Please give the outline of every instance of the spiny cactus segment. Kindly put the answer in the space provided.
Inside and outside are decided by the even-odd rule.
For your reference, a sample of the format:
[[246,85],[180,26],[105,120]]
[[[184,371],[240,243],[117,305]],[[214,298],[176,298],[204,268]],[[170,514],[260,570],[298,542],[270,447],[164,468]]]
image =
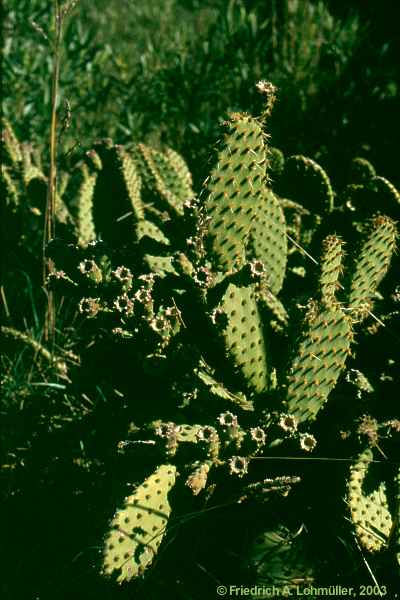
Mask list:
[[105,575],[117,574],[117,583],[128,581],[143,574],[146,568],[152,563],[165,534],[168,520],[171,512],[168,495],[175,483],[176,475],[176,467],[167,463],[157,468],[155,472],[138,487],[133,494],[127,497],[122,508],[117,510],[111,524],[111,528],[105,539],[103,553],[103,561],[102,570]]
[[386,548],[393,525],[393,520],[389,508],[386,485],[384,481],[374,478],[371,481],[374,455],[372,449],[368,448],[359,455],[350,470],[350,477],[348,483],[347,500],[351,513],[351,518],[355,529],[355,533],[359,542],[364,549],[371,552],[376,552]]
[[343,243],[341,239],[336,236],[332,235],[326,238],[323,242],[322,255],[320,265],[321,270],[319,283],[321,300],[325,306],[331,306],[334,304],[336,297],[336,291],[339,285],[339,276],[341,275],[343,268],[342,262],[343,256]]
[[207,227],[206,243],[216,268],[226,271],[242,266],[245,261],[245,243],[255,216],[255,209],[262,202],[265,186],[265,166],[266,160],[265,137],[261,127],[256,120],[247,115],[234,113],[225,124],[225,135],[221,142],[216,164],[205,184],[203,193],[206,197]]
[[264,265],[266,272],[266,276],[268,287],[273,294],[277,295],[280,291],[282,287],[285,275],[287,256],[287,248],[286,225],[284,214],[280,203],[276,196],[270,191],[266,190],[265,194],[259,198],[255,211],[255,215],[250,232],[247,248],[248,257],[261,261]]
[[236,370],[241,373],[249,389],[260,393],[268,388],[269,380],[268,369],[267,352],[262,328],[262,324],[255,296],[254,286],[237,286],[233,284],[229,284],[220,306],[223,311],[227,316],[227,324],[222,333],[225,341],[226,350]]
[[[231,114],[217,149],[214,166],[198,198],[194,197],[191,176],[182,158],[170,149],[159,151],[142,144],[128,150],[107,140],[97,143],[70,174],[62,195],[75,223],[76,245],[53,240],[48,249],[57,268],[48,280],[64,294],[72,296],[95,353],[97,345],[121,352],[136,375],[162,398],[162,417],[153,407],[151,393],[144,409],[131,406],[144,421],[138,431],[152,438],[131,442],[134,448],[151,446],[164,463],[117,509],[103,552],[103,575],[115,575],[120,583],[140,576],[156,555],[171,509],[167,496],[179,469],[184,484],[174,489],[196,502],[219,485],[219,479],[229,479],[233,498],[240,503],[266,501],[273,491],[285,496],[299,477],[264,474],[255,482],[256,462],[285,442],[300,453],[313,452],[318,440],[307,429],[316,419],[333,391],[349,384],[349,373],[342,379],[357,326],[370,309],[382,278],[387,274],[397,235],[394,220],[380,214],[372,219],[365,234],[361,208],[350,194],[377,194],[380,188],[396,199],[394,191],[365,164],[355,160],[360,176],[346,188],[350,204],[334,207],[334,193],[328,176],[316,162],[298,154],[283,162],[279,153],[269,152],[263,126],[273,101],[274,90],[263,82],[261,92],[269,94],[265,113],[257,120],[246,114]],[[377,548],[370,529],[377,533],[382,547],[389,538],[385,487],[380,484],[372,492],[364,486],[371,468],[371,454],[364,454],[352,466],[348,497],[358,536],[366,549]],[[17,214],[26,181],[45,181],[23,146],[14,147],[9,134],[9,160],[2,172],[2,188],[7,190],[7,202]],[[288,531],[271,527],[262,538],[260,549],[268,557],[269,581],[294,581],[300,562],[289,550]],[[335,224],[347,214],[351,233],[363,233],[360,249],[354,252],[351,235],[347,238]],[[297,311],[308,307],[299,336],[295,318]],[[363,435],[371,423],[365,420],[356,432]],[[306,564],[302,572],[312,580],[313,570]],[[344,248],[349,248],[349,266],[344,259]],[[126,396],[132,393],[131,380],[126,385]]]
[[157,197],[162,209],[164,207],[173,215],[183,215],[184,204],[194,196],[192,188],[192,181],[190,173],[184,161],[176,152],[171,149],[167,149],[164,153],[158,151],[143,144],[139,144],[136,149],[136,154],[142,167],[143,179],[145,186],[144,192],[148,194],[149,201]]
[[395,248],[396,242],[397,232],[395,223],[389,218],[384,216],[377,216],[371,221],[369,233],[361,247],[354,265],[353,270],[350,287],[349,298],[349,305],[356,318],[361,318],[367,314],[371,307],[375,293],[379,284],[387,272]]
[[351,320],[339,306],[335,305],[330,308],[311,303],[306,321],[306,327],[296,355],[289,369],[287,396],[286,400],[289,412],[298,418],[300,422],[314,420],[326,401],[330,393],[334,388],[340,374],[343,370],[350,351],[350,345],[352,338]]

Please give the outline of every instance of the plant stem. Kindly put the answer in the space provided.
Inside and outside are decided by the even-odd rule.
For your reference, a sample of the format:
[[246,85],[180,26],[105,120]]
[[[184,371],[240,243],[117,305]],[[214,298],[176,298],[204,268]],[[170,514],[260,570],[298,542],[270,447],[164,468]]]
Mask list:
[[[46,278],[53,269],[53,264],[51,260],[46,258],[46,247],[49,241],[55,237],[55,216],[57,184],[57,109],[59,89],[60,60],[62,36],[62,27],[63,23],[61,7],[59,0],[55,0],[55,35],[53,45],[53,65],[52,80],[51,103],[51,116],[50,137],[49,141],[50,149],[50,163],[48,183],[43,245],[43,268],[44,286],[46,283]],[[48,298],[44,334],[47,341],[50,337],[54,342],[55,330],[55,304],[53,292],[48,291]]]

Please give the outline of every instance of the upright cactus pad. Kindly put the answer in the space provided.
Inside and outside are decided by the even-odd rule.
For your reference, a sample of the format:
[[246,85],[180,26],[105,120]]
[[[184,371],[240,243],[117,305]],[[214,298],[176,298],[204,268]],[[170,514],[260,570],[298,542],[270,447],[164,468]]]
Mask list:
[[289,371],[287,395],[287,412],[297,418],[299,422],[313,420],[324,405],[335,385],[345,365],[346,359],[349,353],[352,333],[350,320],[337,304],[329,308],[313,306],[310,311],[307,321],[307,326],[295,357]]
[[144,183],[151,195],[157,197],[172,214],[183,214],[183,206],[186,201],[193,197],[192,183],[190,174],[184,160],[177,153],[170,149],[163,153],[158,151],[143,144],[139,144],[136,150],[136,154],[142,167],[142,171],[147,171],[143,175]]
[[73,172],[68,183],[65,194],[70,205],[72,216],[74,220],[79,245],[85,246],[92,240],[96,239],[96,234],[94,225],[92,212],[93,206],[93,197],[97,176],[97,172],[91,172],[87,164],[82,162]]
[[121,238],[127,242],[133,241],[135,233],[134,226],[138,221],[144,218],[144,210],[141,198],[141,180],[135,162],[121,146],[106,144],[97,144],[96,149],[100,157],[103,168],[99,173],[96,182],[93,197],[93,217],[97,234],[102,236],[108,242],[120,242]]
[[260,195],[258,203],[255,209],[255,217],[251,229],[248,244],[248,252],[251,257],[262,261],[265,267],[266,271],[268,286],[272,293],[277,295],[281,289],[283,284],[285,274],[287,255],[287,247],[286,226],[284,214],[279,199],[270,191],[265,191],[264,195]]
[[206,195],[206,206],[208,221],[208,229],[206,237],[206,246],[212,256],[215,267],[228,272],[245,262],[245,245],[258,205],[263,203],[266,177],[265,173],[266,153],[264,141],[265,136],[259,123],[248,115],[234,113],[229,121],[225,123],[226,133],[221,142],[216,164],[203,190]]
[[339,284],[339,277],[342,271],[343,245],[341,239],[334,235],[326,237],[323,243],[323,252],[321,260],[321,270],[319,283],[321,300],[325,306],[331,306],[335,301],[335,294]]
[[124,506],[117,511],[111,523],[112,527],[106,537],[103,552],[102,574],[111,575],[116,571],[118,583],[123,583],[141,575],[152,562],[165,533],[166,526],[171,510],[168,498],[168,493],[175,483],[176,467],[168,464],[159,466],[154,473],[140,485],[132,495],[126,498]]
[[243,377],[247,388],[259,393],[267,390],[269,380],[266,349],[263,334],[261,321],[255,297],[255,293],[252,285],[245,287],[239,287],[233,284],[229,284],[222,301],[221,307],[227,316],[228,322],[223,332],[226,350],[235,368]]
[[371,552],[376,552],[385,548],[393,526],[393,521],[389,509],[385,482],[374,479],[371,475],[373,456],[373,451],[369,448],[358,456],[357,461],[351,467],[347,493],[347,501],[350,508],[352,521],[355,527],[355,532],[359,542],[364,549]]
[[284,172],[282,177],[284,184],[284,195],[295,201],[299,202],[306,208],[318,214],[332,211],[334,203],[334,195],[330,181],[328,176],[324,170],[318,163],[311,159],[300,155],[295,155],[290,157],[286,160]]
[[360,249],[354,266],[352,270],[352,277],[350,286],[349,301],[349,305],[352,310],[356,318],[367,313],[370,308],[371,302],[380,283],[387,271],[395,248],[397,233],[395,224],[390,218],[383,216],[377,216],[371,222],[370,231]]

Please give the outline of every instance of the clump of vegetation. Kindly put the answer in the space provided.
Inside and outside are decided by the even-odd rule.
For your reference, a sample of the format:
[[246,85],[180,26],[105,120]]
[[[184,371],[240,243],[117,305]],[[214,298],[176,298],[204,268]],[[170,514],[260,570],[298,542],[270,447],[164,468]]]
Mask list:
[[[2,224],[9,269],[1,287],[3,318],[1,472],[7,546],[3,561],[11,578],[3,584],[5,597],[66,598],[76,594],[99,598],[210,598],[219,584],[293,586],[370,584],[383,593],[393,594],[399,579],[399,420],[394,401],[399,384],[398,352],[399,342],[398,224],[400,196],[385,160],[373,161],[376,151],[359,153],[344,122],[359,100],[333,114],[328,100],[316,116],[315,106],[329,89],[354,90],[345,77],[369,29],[360,12],[334,17],[326,2],[226,3],[167,2],[163,16],[155,18],[158,1],[145,7],[108,3],[95,15],[90,3],[59,2],[51,30],[45,0],[6,9],[8,28],[33,19],[32,34],[19,46],[8,36],[5,47],[8,94],[2,126]],[[53,90],[39,109],[38,81],[47,90],[52,80]],[[336,162],[337,143],[349,134],[348,151]],[[11,90],[17,71],[31,74]],[[36,63],[30,52],[35,34],[38,46]],[[53,66],[61,61],[60,79]],[[184,23],[176,33],[176,17]]]

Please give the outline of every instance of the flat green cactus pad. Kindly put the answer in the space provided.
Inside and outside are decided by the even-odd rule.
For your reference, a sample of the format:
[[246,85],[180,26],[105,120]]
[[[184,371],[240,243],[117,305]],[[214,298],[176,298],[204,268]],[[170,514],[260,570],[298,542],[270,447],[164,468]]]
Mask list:
[[295,357],[289,371],[287,398],[287,411],[300,421],[313,420],[324,405],[330,393],[335,386],[338,378],[344,367],[346,359],[349,353],[352,336],[351,324],[350,320],[338,305],[328,309],[319,308],[315,306],[307,321],[307,326]]
[[248,252],[255,258],[262,261],[265,267],[268,285],[272,293],[277,295],[281,289],[284,281],[287,257],[287,243],[285,218],[281,204],[277,197],[271,191],[267,190],[260,197],[255,210],[255,216],[250,233],[248,247]]
[[69,204],[76,228],[79,245],[85,246],[91,241],[96,238],[96,234],[92,216],[94,190],[97,177],[97,171],[91,172],[87,164],[83,163],[75,169],[70,178],[65,193],[66,200]]
[[134,226],[136,222],[144,218],[144,209],[141,197],[141,181],[137,167],[134,161],[126,151],[120,146],[102,145],[95,148],[99,154],[103,168],[98,174],[93,192],[93,217],[97,235],[101,235],[108,243],[120,243],[121,239],[128,242],[134,239],[135,231]]
[[132,495],[126,498],[124,506],[116,512],[111,524],[111,529],[105,540],[103,552],[102,574],[109,575],[116,573],[118,583],[123,583],[141,575],[152,562],[157,552],[164,535],[166,526],[171,510],[168,498],[168,493],[175,483],[176,467],[168,464],[159,466],[154,473],[140,485]]
[[206,205],[208,220],[208,229],[206,239],[207,248],[213,259],[214,267],[223,271],[228,271],[242,265],[245,260],[245,243],[255,216],[255,208],[262,200],[265,188],[266,177],[265,173],[266,153],[264,140],[265,136],[259,123],[248,115],[234,114],[225,125],[226,131],[218,152],[217,163],[203,189],[206,195]]
[[226,351],[234,366],[243,377],[248,388],[260,394],[268,388],[269,379],[267,361],[267,355],[262,328],[262,324],[257,305],[253,285],[241,287],[229,283],[222,301],[221,307],[229,319],[227,325],[223,332],[225,343]]
[[353,269],[349,297],[349,306],[355,313],[356,317],[367,313],[370,307],[370,304],[379,284],[387,272],[395,247],[397,234],[396,225],[391,219],[385,216],[379,216],[372,219],[370,230],[359,251]]
[[143,144],[139,144],[135,150],[135,154],[142,174],[144,185],[148,194],[153,197],[157,198],[168,211],[173,214],[182,214],[184,203],[195,195],[192,189],[192,182],[190,173],[185,162],[181,156],[171,149],[161,152]]
[[335,294],[336,290],[339,285],[339,277],[342,271],[342,262],[343,252],[342,247],[343,245],[341,239],[334,235],[331,235],[326,237],[323,243],[323,253],[320,263],[321,269],[319,282],[321,299],[326,306],[332,305],[335,301]]
[[138,240],[147,237],[154,241],[166,246],[169,246],[170,244],[169,240],[159,228],[159,227],[150,221],[143,219],[138,222],[136,226],[136,233]]
[[347,498],[351,513],[351,517],[358,540],[364,549],[371,552],[376,552],[385,548],[393,526],[393,521],[389,509],[385,482],[370,476],[373,458],[373,451],[369,448],[358,456],[357,460],[350,470],[350,478],[348,483]]

